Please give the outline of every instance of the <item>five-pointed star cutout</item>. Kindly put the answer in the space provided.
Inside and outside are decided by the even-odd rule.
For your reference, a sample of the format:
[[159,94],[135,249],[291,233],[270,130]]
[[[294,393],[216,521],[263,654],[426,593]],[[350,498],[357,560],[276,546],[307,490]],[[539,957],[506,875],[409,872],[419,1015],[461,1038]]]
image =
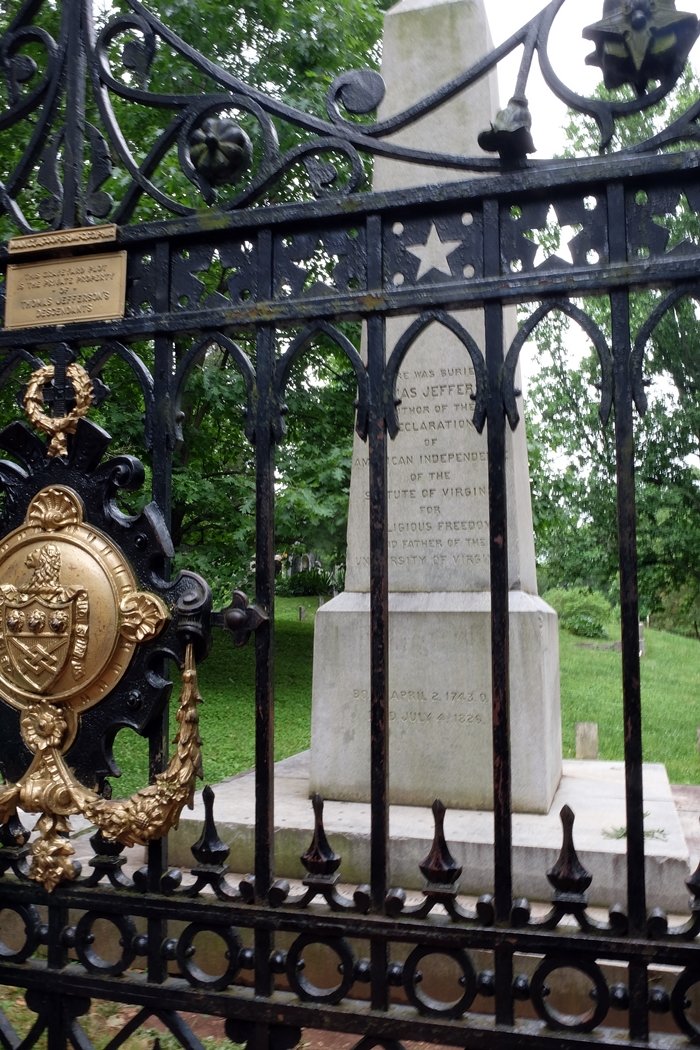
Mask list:
[[451,268],[447,258],[462,245],[463,241],[442,241],[433,222],[425,245],[407,246],[406,250],[418,258],[421,263],[415,280],[419,280],[434,268],[447,275],[452,276]]

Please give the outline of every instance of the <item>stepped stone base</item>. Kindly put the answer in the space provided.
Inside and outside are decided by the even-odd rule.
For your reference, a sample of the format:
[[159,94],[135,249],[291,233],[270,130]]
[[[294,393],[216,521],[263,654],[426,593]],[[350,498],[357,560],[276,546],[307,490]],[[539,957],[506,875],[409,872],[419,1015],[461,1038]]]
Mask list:
[[[544,874],[554,863],[560,850],[562,834],[558,811],[567,803],[575,812],[574,841],[582,863],[594,877],[588,896],[592,905],[608,906],[626,899],[625,839],[613,837],[625,826],[624,767],[622,763],[564,760],[561,780],[549,814],[515,814],[513,821],[514,895],[546,902],[553,894]],[[688,895],[683,881],[689,875],[689,852],[663,764],[644,765],[644,805],[647,812],[647,893],[649,906],[681,914],[686,912]],[[275,872],[278,877],[299,878],[305,874],[298,857],[309,846],[314,824],[309,794],[309,751],[276,764],[275,803]],[[459,889],[470,896],[493,891],[493,815],[488,811],[447,810],[445,831],[451,852],[463,869]],[[255,775],[252,771],[216,785],[215,814],[220,837],[231,846],[230,866],[237,872],[254,870],[254,797]],[[390,819],[391,885],[420,890],[424,882],[417,866],[429,851],[433,832],[432,813],[428,807],[391,806]],[[370,813],[369,804],[328,801],[323,817],[330,844],[343,858],[341,869],[343,882],[358,884],[369,879]],[[189,867],[192,863],[190,848],[200,834],[204,812],[200,793],[196,798],[194,813],[181,821],[180,828],[169,836],[171,865]]]

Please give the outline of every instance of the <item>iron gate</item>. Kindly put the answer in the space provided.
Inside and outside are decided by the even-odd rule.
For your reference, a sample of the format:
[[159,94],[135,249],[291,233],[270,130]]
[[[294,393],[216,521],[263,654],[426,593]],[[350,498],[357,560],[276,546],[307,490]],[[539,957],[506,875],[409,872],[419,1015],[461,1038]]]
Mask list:
[[[688,880],[690,918],[676,929],[645,895],[633,412],[645,412],[644,351],[657,324],[682,297],[699,297],[700,246],[690,239],[670,250],[664,220],[682,206],[700,212],[700,155],[673,147],[697,140],[700,103],[639,147],[577,161],[532,161],[525,90],[535,52],[548,85],[567,105],[596,119],[606,149],[617,123],[665,98],[682,73],[699,25],[669,2],[606,3],[606,17],[589,30],[609,86],[632,83],[639,97],[616,102],[580,98],[558,80],[546,54],[551,25],[564,0],[555,0],[503,46],[427,99],[381,124],[368,119],[384,93],[380,76],[367,70],[343,74],[328,90],[328,120],[301,113],[244,85],[181,41],[137,0],[97,33],[89,0],[62,0],[56,38],[41,24],[42,0],[26,0],[0,43],[7,102],[0,129],[30,127],[13,171],[0,190],[0,208],[25,238],[0,247],[3,273],[19,250],[35,261],[46,248],[90,248],[126,259],[126,315],[86,321],[80,294],[28,306],[5,282],[9,307],[36,310],[33,324],[0,330],[3,383],[24,363],[33,373],[21,396],[35,430],[16,422],[0,433],[0,446],[15,458],[0,465],[3,492],[2,760],[0,902],[25,930],[19,943],[0,943],[2,983],[24,989],[37,1021],[23,1040],[0,1011],[0,1043],[8,1050],[30,1050],[47,1031],[49,1050],[92,1050],[80,1021],[93,998],[131,1004],[140,1011],[106,1046],[115,1050],[150,1016],[160,1017],[186,1050],[203,1050],[181,1012],[224,1016],[231,1039],[278,1050],[297,1044],[302,1026],[357,1034],[364,1050],[406,1038],[473,1047],[573,1046],[588,1036],[604,1046],[649,1041],[649,1010],[671,1014],[677,1032],[651,1041],[700,1042],[689,996],[699,981],[700,871]],[[627,818],[627,903],[599,922],[586,909],[590,876],[578,862],[566,813],[561,857],[548,876],[554,890],[551,912],[540,919],[512,895],[508,677],[508,594],[505,467],[506,427],[519,425],[515,369],[524,342],[550,311],[562,311],[581,326],[600,356],[601,422],[614,411],[617,462]],[[494,891],[469,912],[460,901],[449,850],[438,828],[419,905],[388,885],[387,446],[398,430],[394,380],[411,343],[431,324],[447,324],[463,343],[477,376],[473,425],[488,432],[494,763]],[[370,473],[371,635],[371,882],[345,897],[337,888],[337,862],[319,825],[304,860],[309,874],[300,897],[274,875],[273,698],[274,448],[284,438],[285,386],[292,366],[321,332],[345,351],[358,377],[357,432],[368,444]],[[190,572],[168,581],[171,462],[187,378],[213,344],[225,348],[242,375],[247,394],[247,434],[257,458],[255,603],[237,594],[228,609],[213,614],[207,583]],[[211,819],[193,851],[197,863],[188,881],[167,868],[167,835],[148,844],[148,864],[131,879],[122,872],[124,844],[169,829],[190,793],[197,765],[195,663],[206,656],[212,627],[226,628],[237,645],[254,636],[256,672],[256,871],[235,886]],[[474,159],[396,146],[389,137],[466,89],[516,48],[524,56],[513,99],[481,142],[485,153]],[[109,611],[84,584],[40,583],[68,540],[125,582],[119,617],[121,663],[105,663],[114,679],[86,687],[73,708],[51,705],[51,682],[70,657],[77,681],[92,657],[77,645]],[[115,495],[143,485],[143,467],[130,457],[108,458],[109,437],[85,415],[107,393],[99,374],[115,354],[132,370],[144,396],[145,443],[153,455],[153,501],[136,520],[117,510]],[[127,725],[148,736],[153,787],[119,806],[101,793],[109,766],[104,744],[111,728]],[[392,193],[361,193],[363,154],[480,174],[465,181]],[[430,224],[464,244],[469,273],[421,282],[394,225],[421,237]],[[160,95],[147,81],[158,49],[167,46],[216,86],[207,94]],[[145,159],[137,160],[120,132],[119,104],[163,107],[173,114]],[[571,1018],[548,1005],[548,976],[562,966],[580,971],[593,985],[591,1010]],[[461,974],[459,1001],[438,1001],[420,991],[420,960],[436,952],[452,959]],[[98,825],[91,874],[80,877],[71,864],[65,819],[79,809]],[[553,206],[560,224],[579,225],[568,265],[552,256],[535,266],[536,238]],[[210,210],[188,208],[157,185],[157,169],[170,148]],[[177,767],[168,759],[167,660],[184,665]],[[340,980],[334,989],[317,988],[303,973],[304,952],[319,943],[336,955]],[[216,933],[227,948],[227,971],[211,977],[194,962],[194,940],[202,930]],[[291,170],[301,171],[316,199],[266,207],[264,194]],[[298,273],[317,251],[338,257],[325,292],[304,291]],[[660,288],[658,306],[637,333],[630,332],[629,293]],[[11,558],[48,532],[50,541],[27,556],[37,571],[23,591],[12,583]],[[613,344],[575,301],[593,295],[610,297]],[[226,294],[207,295],[199,278],[217,253],[232,266]],[[503,307],[538,303],[511,347],[503,346]],[[484,354],[447,311],[485,309]],[[384,319],[400,314],[418,316],[400,345],[385,361]],[[113,924],[121,947],[117,962],[100,957],[92,932],[98,919]],[[348,318],[367,324],[367,365],[335,325]],[[30,845],[14,811],[17,800],[35,803],[42,835]],[[128,175],[116,204],[103,190],[114,159]],[[45,234],[42,241],[20,205],[38,192]],[[229,116],[233,109],[258,122],[258,151]],[[137,223],[138,203],[148,198],[173,217]],[[673,990],[649,986],[651,964],[672,967]],[[275,125],[297,128],[298,144],[281,153]],[[626,978],[610,986],[600,960],[618,962]],[[519,1001],[530,1001],[540,1020],[514,1018]],[[113,69],[114,49],[121,37],[127,78]],[[173,338],[189,339],[190,349],[175,368]],[[255,333],[254,359],[235,342],[240,333]],[[531,980],[518,970],[522,956],[539,959]],[[152,371],[137,351],[146,340],[153,348]],[[302,332],[280,349],[279,333],[302,327]],[[274,944],[278,933],[294,937],[287,951]],[[369,985],[369,1002],[351,999],[361,985]],[[403,963],[391,955],[396,945],[411,948]]]

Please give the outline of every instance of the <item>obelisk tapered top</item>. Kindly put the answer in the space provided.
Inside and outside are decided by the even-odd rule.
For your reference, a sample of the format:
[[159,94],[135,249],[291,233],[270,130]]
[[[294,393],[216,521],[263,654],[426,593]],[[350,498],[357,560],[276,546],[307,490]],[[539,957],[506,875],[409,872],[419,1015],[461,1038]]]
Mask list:
[[[492,39],[483,0],[400,0],[385,16],[381,72],[386,84],[386,95],[378,114],[381,121],[404,110],[463,73],[492,50]],[[488,127],[500,108],[496,71],[439,108],[424,119],[397,134],[392,141],[424,150],[469,156],[484,155],[477,142],[479,133]],[[374,188],[378,190],[403,188],[422,184],[456,180],[465,177],[463,172],[389,162],[377,159],[374,166]]]
[[[400,2],[391,7],[386,14],[388,15],[399,14],[409,11],[441,6],[446,4],[457,3],[464,4],[465,0],[400,0]],[[467,4],[473,7],[483,7],[483,0],[466,0]]]

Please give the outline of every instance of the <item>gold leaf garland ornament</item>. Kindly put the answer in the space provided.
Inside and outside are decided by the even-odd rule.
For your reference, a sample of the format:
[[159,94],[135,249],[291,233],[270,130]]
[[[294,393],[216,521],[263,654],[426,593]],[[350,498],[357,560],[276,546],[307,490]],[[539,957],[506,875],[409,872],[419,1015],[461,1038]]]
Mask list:
[[27,385],[24,397],[25,411],[32,425],[38,430],[48,435],[51,439],[47,453],[49,457],[65,456],[67,452],[67,434],[75,433],[78,420],[87,415],[93,401],[93,384],[87,372],[81,365],[73,363],[66,366],[66,376],[71,380],[74,390],[75,406],[67,415],[60,417],[49,417],[44,411],[43,387],[55,377],[55,369],[53,365],[47,365],[36,370],[31,376]]
[[80,785],[60,753],[68,725],[57,707],[42,701],[22,718],[23,738],[36,756],[21,782],[6,785],[0,792],[0,822],[7,823],[20,807],[27,812],[42,812],[35,828],[40,834],[30,847],[32,859],[29,876],[50,891],[61,883],[76,878],[76,870],[71,860],[74,850],[69,840],[70,828],[68,816],[80,813],[109,840],[128,846],[141,845],[163,837],[177,827],[184,805],[192,809],[196,780],[202,776],[202,761],[198,706],[203,701],[198,687],[193,645],[188,643],[182,677],[182,686],[176,718],[179,725],[174,741],[175,751],[165,771],[155,777],[155,782],[124,800],[108,800]]
[[201,746],[198,705],[202,702],[198,687],[193,647],[190,643],[186,650],[183,684],[176,715],[179,728],[174,740],[175,751],[165,772],[157,775],[154,782],[126,799],[106,799],[83,786],[70,771],[59,753],[67,727],[59,709],[42,701],[22,718],[22,734],[26,743],[35,753],[35,759],[20,783],[6,785],[0,793],[0,822],[5,823],[16,814],[19,805],[28,813],[43,813],[35,829],[40,835],[30,846],[31,862],[29,878],[42,883],[49,892],[61,883],[76,878],[76,869],[70,858],[75,852],[69,841],[70,827],[67,816],[80,813],[111,842],[121,842],[124,846],[142,845],[164,837],[177,825],[186,804],[192,808],[197,777],[201,778]]
[[150,785],[126,800],[107,800],[80,784],[64,759],[78,732],[80,715],[112,692],[127,670],[137,646],[157,638],[171,618],[165,604],[157,595],[139,590],[132,570],[121,551],[103,531],[83,523],[83,503],[69,487],[54,485],[40,491],[29,504],[24,523],[0,541],[0,697],[20,712],[21,737],[34,758],[20,781],[0,787],[0,823],[7,823],[19,809],[40,815],[36,828],[40,835],[32,842],[30,877],[51,890],[62,882],[75,878],[68,816],[81,813],[109,839],[130,846],[161,838],[177,825],[185,803],[191,806],[197,776],[201,776],[201,742],[198,730],[199,692],[192,644],[187,646],[177,720],[176,750],[166,770]]
[[128,800],[107,800],[95,794],[83,803],[81,813],[111,841],[116,841],[126,846],[142,845],[165,836],[178,825],[183,806],[193,807],[196,778],[202,779],[202,761],[198,706],[203,701],[198,689],[193,647],[190,643],[186,650],[186,659],[182,674],[182,688],[176,717],[179,727],[174,742],[176,749],[165,771],[155,777],[155,782],[132,795]]

